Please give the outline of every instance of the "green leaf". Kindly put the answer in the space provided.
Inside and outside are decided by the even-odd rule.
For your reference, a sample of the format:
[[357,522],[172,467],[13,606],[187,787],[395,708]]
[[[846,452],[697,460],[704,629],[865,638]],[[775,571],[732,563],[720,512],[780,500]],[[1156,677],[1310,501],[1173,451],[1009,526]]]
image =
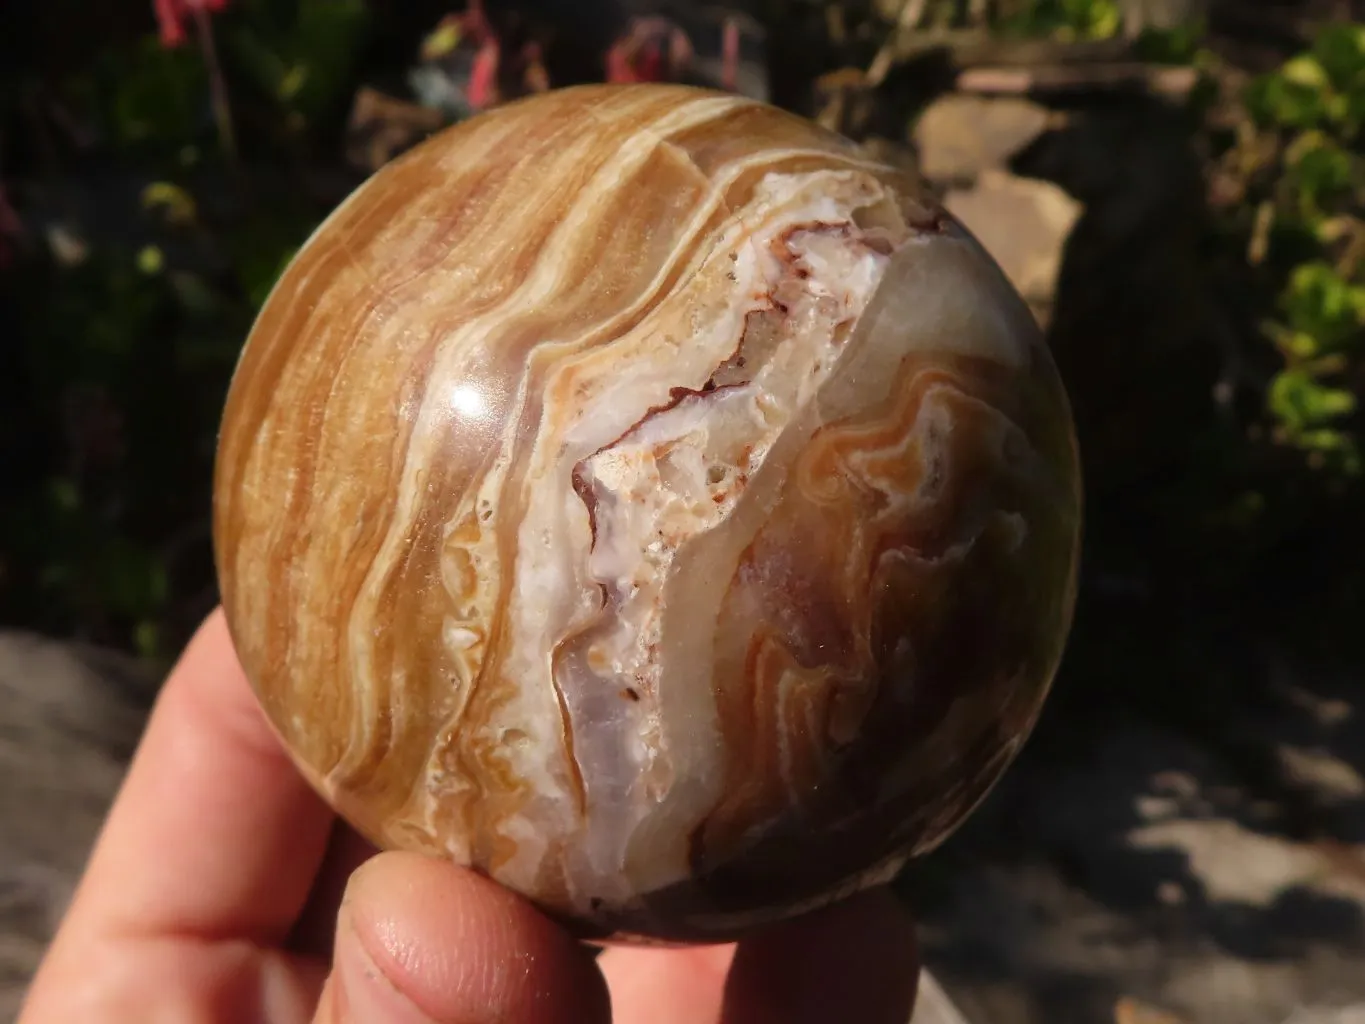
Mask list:
[[302,90],[309,77],[309,69],[304,65],[300,64],[292,67],[287,71],[279,83],[278,90],[278,95],[280,99],[287,102],[296,98]]
[[435,29],[426,35],[422,41],[420,52],[423,60],[434,61],[453,53],[461,41],[462,35],[460,23],[457,17],[449,16],[442,19]]
[[1299,136],[1286,151],[1285,157],[1289,172],[1289,178],[1298,195],[1301,216],[1310,223],[1324,216],[1324,210],[1330,202],[1350,190],[1359,176],[1357,164],[1352,155],[1319,130],[1310,130]]
[[124,146],[169,147],[176,150],[202,137],[211,124],[207,103],[207,77],[200,55],[193,47],[165,48],[154,38],[147,38],[127,50],[108,50],[95,70],[93,104],[104,109],[113,137]]
[[157,181],[149,184],[143,190],[141,199],[143,207],[148,210],[160,209],[169,223],[180,225],[191,225],[197,220],[197,205],[193,196],[185,189],[173,183],[165,181]]
[[1026,5],[1014,5],[1015,9],[1004,15],[996,27],[1008,34],[1049,35],[1061,41],[1080,39],[1104,39],[1116,35],[1122,26],[1121,4],[1114,0],[1037,0]]
[[1295,267],[1279,302],[1293,331],[1315,339],[1318,353],[1327,353],[1357,348],[1361,340],[1360,335],[1365,326],[1365,288],[1342,278],[1333,266],[1323,261],[1315,261]]
[[1322,70],[1324,76],[1336,91],[1346,91],[1352,88],[1365,77],[1365,25],[1357,24],[1329,25],[1318,34],[1312,48],[1312,58]]
[[233,62],[259,92],[307,121],[343,101],[350,82],[350,72],[360,48],[368,16],[363,0],[299,0],[289,17],[281,11],[253,10],[226,35]]
[[152,244],[141,248],[136,257],[136,264],[140,272],[149,276],[156,276],[164,267],[165,259],[161,250]]
[[164,567],[150,550],[121,536],[113,536],[101,545],[97,562],[93,565],[96,584],[102,605],[118,614],[134,618],[146,617],[159,610],[167,597],[168,583]]
[[1144,28],[1134,44],[1134,55],[1145,61],[1167,65],[1200,65],[1212,57],[1208,51],[1201,51],[1200,45],[1206,35],[1204,22],[1198,20],[1164,29]]
[[1280,421],[1292,438],[1297,439],[1310,429],[1323,426],[1333,420],[1352,413],[1356,407],[1356,398],[1351,392],[1323,385],[1303,369],[1288,369],[1277,375],[1272,382],[1268,395],[1269,410]]
[[160,630],[156,622],[152,620],[145,620],[137,624],[134,633],[134,648],[141,657],[148,659],[156,658],[161,654]]
[[300,0],[296,41],[298,62],[307,68],[307,78],[301,85],[295,98],[298,109],[312,116],[337,101],[349,82],[349,76],[368,23],[368,12],[363,0]]
[[1302,55],[1289,61],[1278,71],[1255,78],[1248,87],[1244,97],[1248,110],[1257,122],[1268,127],[1313,128],[1332,120],[1331,99],[1331,83],[1322,65],[1312,56]]
[[247,28],[231,33],[228,37],[234,69],[241,73],[260,93],[281,99],[282,85],[289,70],[283,58],[275,52],[254,32]]
[[1305,449],[1326,452],[1338,452],[1345,451],[1351,444],[1351,437],[1338,429],[1322,428],[1303,432],[1296,440],[1296,444]]
[[1315,358],[1321,354],[1321,346],[1317,338],[1308,333],[1300,331],[1289,332],[1287,337],[1281,342],[1282,348],[1296,360],[1305,361]]
[[1296,86],[1321,92],[1331,87],[1331,80],[1322,64],[1313,55],[1303,54],[1289,60],[1280,68],[1280,75],[1286,82]]

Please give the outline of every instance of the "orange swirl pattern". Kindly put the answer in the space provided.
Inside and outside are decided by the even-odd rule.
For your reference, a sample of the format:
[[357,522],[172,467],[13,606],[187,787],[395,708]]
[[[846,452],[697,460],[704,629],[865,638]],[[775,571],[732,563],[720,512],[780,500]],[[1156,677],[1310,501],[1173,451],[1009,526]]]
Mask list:
[[717,939],[873,882],[948,834],[996,780],[1030,729],[1055,672],[1071,617],[1080,522],[1079,468],[1066,398],[1031,317],[986,253],[907,178],[807,122],[744,98],[670,86],[570,88],[504,107],[447,131],[381,170],[327,219],[279,280],[244,349],[227,402],[215,480],[215,542],[225,605],[240,655],[266,711],[302,770],[343,815],[375,842],[454,858],[597,930],[678,939]]

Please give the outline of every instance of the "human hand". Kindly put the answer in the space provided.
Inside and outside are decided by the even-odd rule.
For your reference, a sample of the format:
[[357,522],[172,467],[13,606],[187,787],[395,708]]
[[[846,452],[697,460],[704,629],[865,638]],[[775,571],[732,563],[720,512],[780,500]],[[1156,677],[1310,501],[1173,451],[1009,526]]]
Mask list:
[[733,945],[667,950],[612,948],[597,958],[527,902],[474,873],[449,863],[400,852],[377,853],[340,822],[296,772],[264,718],[236,658],[220,611],[200,628],[164,687],[148,727],[62,926],[31,987],[18,1024],[200,1022],[359,1024],[749,1024],[823,1022],[906,1024],[917,978],[913,930],[889,893],[869,893]]

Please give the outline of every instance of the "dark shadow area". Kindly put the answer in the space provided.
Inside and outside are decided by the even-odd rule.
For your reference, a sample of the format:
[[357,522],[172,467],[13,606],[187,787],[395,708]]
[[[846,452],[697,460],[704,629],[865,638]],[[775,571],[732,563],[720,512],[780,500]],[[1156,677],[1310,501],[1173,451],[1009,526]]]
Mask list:
[[[1228,244],[1206,202],[1210,140],[1184,108],[1132,96],[1062,106],[1065,124],[1045,134],[1011,162],[1015,174],[1052,181],[1085,207],[1066,244],[1048,335],[1071,394],[1086,471],[1087,531],[1076,630],[1051,702],[1015,768],[955,838],[905,875],[905,890],[928,923],[927,955],[971,1019],[1027,1024],[1037,1021],[1111,1022],[1124,995],[1176,1012],[1180,1020],[1280,1022],[1302,1005],[1365,999],[1365,855],[1365,740],[1356,584],[1365,565],[1353,522],[1365,521],[1359,495],[1335,493],[1272,456],[1248,457],[1244,442],[1269,367],[1248,341],[1273,309],[1275,294]],[[1227,513],[1247,492],[1261,495],[1261,513],[1252,523]]]

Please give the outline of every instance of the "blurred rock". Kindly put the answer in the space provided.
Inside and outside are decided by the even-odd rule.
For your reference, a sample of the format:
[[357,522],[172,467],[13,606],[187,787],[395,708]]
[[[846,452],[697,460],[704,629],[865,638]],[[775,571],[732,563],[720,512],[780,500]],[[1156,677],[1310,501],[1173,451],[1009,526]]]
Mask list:
[[1307,749],[1289,745],[1281,745],[1277,751],[1285,774],[1306,787],[1315,788],[1324,802],[1335,803],[1361,799],[1365,794],[1365,778],[1350,765],[1320,750]]
[[1185,1024],[1179,1018],[1134,999],[1125,997],[1115,1006],[1115,1024]]
[[1208,0],[1121,0],[1120,4],[1125,34],[1135,37],[1147,30],[1169,30],[1184,25],[1188,25],[1206,16],[1209,6]]
[[1232,820],[1173,817],[1130,831],[1128,841],[1133,849],[1177,852],[1184,857],[1187,871],[1199,884],[1202,899],[1236,903],[1250,908],[1271,909],[1284,892],[1297,888],[1338,896],[1365,906],[1365,861],[1350,862],[1360,854],[1328,845],[1296,842],[1277,836],[1263,834]]
[[1295,688],[1267,686],[1263,677],[1290,671],[1282,665],[1245,681],[1245,705],[1221,705],[1216,728],[1179,728],[1128,711],[1082,731],[1073,719],[1062,733],[1041,733],[973,820],[906,882],[923,925],[924,957],[968,1021],[990,1024],[1220,1024],[1343,1024],[1365,1013],[1365,799],[1346,795],[1341,771],[1306,773],[1278,757],[1286,741],[1360,773],[1365,752],[1365,717],[1355,705],[1350,715],[1323,720],[1314,709],[1349,701],[1356,682],[1294,666]]
[[[974,819],[909,882],[929,967],[915,1024],[1365,1024],[1365,803],[1355,783],[1365,756],[1365,725],[1354,680],[1312,675],[1287,660],[1265,657],[1266,693],[1220,713],[1218,732],[1187,733],[1130,714],[1064,738],[1065,758],[1035,742]],[[6,710],[0,737],[0,851],[0,1012],[16,1013],[24,987],[58,922],[142,728],[158,680],[138,664],[116,654],[21,633],[0,633],[0,697]],[[1310,762],[1283,757],[1284,749],[1314,752]]]
[[979,66],[964,70],[957,79],[956,86],[962,93],[1011,98],[1028,95],[1054,103],[1093,100],[1102,95],[1144,95],[1180,106],[1187,102],[1200,79],[1199,72],[1193,67],[1159,65],[1132,60],[1090,64],[1074,63],[1035,64],[1031,66]]
[[1297,1012],[1288,1019],[1284,1024],[1365,1024],[1365,1004],[1348,1007],[1331,1009],[1304,1009]]
[[931,973],[927,971],[922,971],[919,983],[916,1004],[909,1024],[969,1024]]
[[921,171],[931,181],[950,183],[969,181],[986,169],[1003,167],[1046,131],[1063,123],[1060,116],[1037,104],[1015,97],[992,98],[951,93],[929,105],[916,121],[911,137],[919,152]]
[[0,881],[0,1020],[16,1017],[24,989],[63,913],[139,736],[156,687],[156,679],[130,658],[86,646],[57,642],[27,633],[0,633],[0,703],[4,710],[0,739]]
[[943,203],[987,248],[1041,320],[1045,320],[1056,290],[1064,249],[1069,236],[1083,209],[1059,187],[1048,182],[1018,177],[1000,169],[983,170],[974,186],[948,191]]

